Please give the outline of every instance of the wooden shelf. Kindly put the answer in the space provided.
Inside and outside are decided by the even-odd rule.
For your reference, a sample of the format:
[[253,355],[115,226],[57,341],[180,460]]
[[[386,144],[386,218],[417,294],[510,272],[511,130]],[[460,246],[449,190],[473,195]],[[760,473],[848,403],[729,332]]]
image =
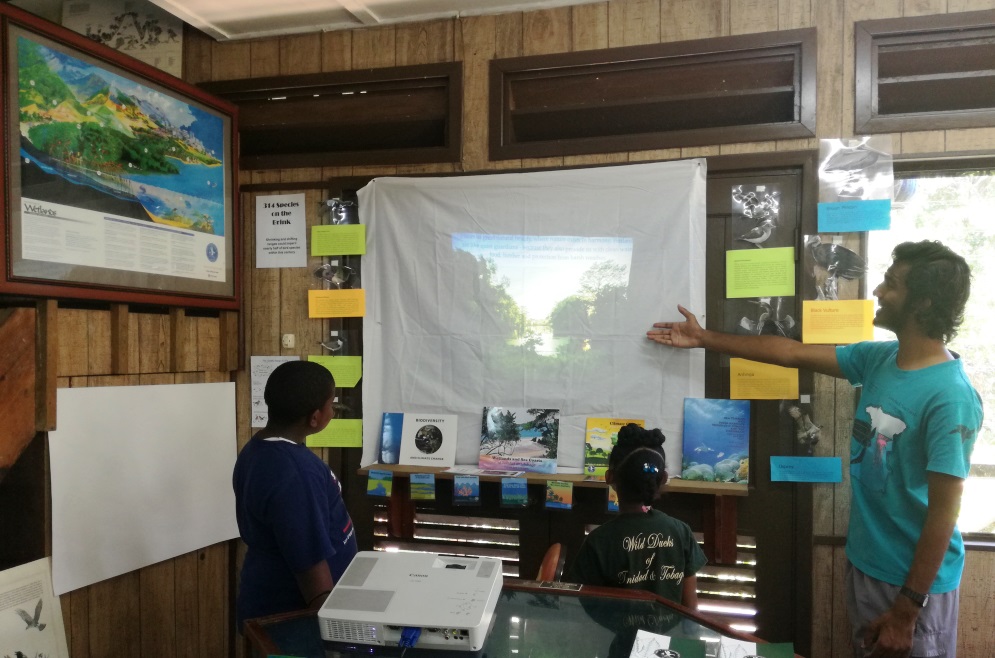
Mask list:
[[[675,479],[670,480],[665,488],[665,492],[729,496],[748,496],[748,490],[740,485]],[[372,470],[390,471],[397,477],[406,477],[413,473],[434,473],[438,479],[454,480],[455,473],[448,472],[442,468],[432,468],[417,466],[377,464],[372,464],[358,470],[358,474],[365,476]],[[584,474],[562,474],[524,473],[521,477],[525,478],[529,484],[543,484],[549,480],[568,481],[579,487],[606,488],[606,482],[588,480]],[[497,482],[501,480],[500,476],[480,475],[480,482]]]

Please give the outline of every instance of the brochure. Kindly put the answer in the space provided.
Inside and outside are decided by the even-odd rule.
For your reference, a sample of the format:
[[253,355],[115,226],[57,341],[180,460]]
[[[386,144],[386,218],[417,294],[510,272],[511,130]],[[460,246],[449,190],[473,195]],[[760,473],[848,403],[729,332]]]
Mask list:
[[584,469],[585,479],[603,481],[611,451],[617,441],[618,429],[630,423],[645,427],[645,421],[641,419],[601,418],[587,418]]
[[573,487],[573,483],[569,481],[548,480],[546,488],[546,502],[545,507],[548,509],[559,509],[568,510],[572,509]]
[[552,474],[556,472],[559,414],[559,409],[535,409],[504,407],[483,407],[478,467],[482,469],[495,470],[514,470]]
[[404,413],[402,422],[401,433],[400,464],[450,468],[455,464],[457,416],[431,413]]
[[461,506],[480,505],[480,496],[479,477],[472,475],[458,475],[454,477],[453,494],[453,506]]
[[719,642],[716,658],[794,658],[794,649],[792,643],[783,643],[769,644],[755,643],[722,636]]
[[436,497],[435,480],[435,475],[432,473],[412,473],[410,476],[410,499],[415,500],[434,501]]
[[392,490],[392,479],[393,475],[391,471],[377,470],[371,469],[368,473],[367,491],[368,495],[382,497],[390,497]]
[[696,639],[673,637],[651,633],[640,628],[636,635],[629,658],[654,658],[658,657],[677,658],[705,658],[705,650],[706,646],[704,641]]
[[526,507],[528,503],[528,495],[527,482],[525,478],[515,477],[504,477],[501,481],[501,507]]
[[686,480],[733,483],[747,485],[749,477],[749,454],[750,400],[741,400],[685,398],[683,436],[683,465],[681,477]]

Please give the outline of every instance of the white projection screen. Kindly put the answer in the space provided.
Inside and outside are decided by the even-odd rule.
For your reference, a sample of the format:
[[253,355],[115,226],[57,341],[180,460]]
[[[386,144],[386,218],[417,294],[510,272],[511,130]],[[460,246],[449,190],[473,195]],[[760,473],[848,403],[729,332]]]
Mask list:
[[704,351],[665,349],[644,337],[654,321],[678,317],[677,303],[702,313],[705,300],[705,160],[694,160],[542,172],[423,178],[378,178],[359,191],[359,216],[367,231],[367,252],[362,265],[368,306],[363,331],[363,465],[376,463],[382,412],[432,412],[458,415],[457,465],[477,464],[483,407],[559,408],[558,471],[564,473],[581,473],[587,417],[644,418],[647,426],[664,430],[669,473],[680,475],[683,399],[704,396]]

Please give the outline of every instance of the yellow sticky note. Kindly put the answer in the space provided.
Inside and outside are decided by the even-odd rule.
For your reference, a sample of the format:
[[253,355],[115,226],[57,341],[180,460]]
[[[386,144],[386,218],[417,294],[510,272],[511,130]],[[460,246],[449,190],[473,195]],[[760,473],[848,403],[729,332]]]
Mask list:
[[322,365],[332,373],[337,387],[348,388],[355,387],[362,376],[362,358],[358,356],[332,356],[310,355],[308,360]]
[[360,255],[366,254],[366,238],[365,225],[355,224],[348,225],[320,225],[312,227],[311,236],[311,256]]
[[819,344],[848,344],[873,339],[873,326],[874,304],[873,300],[845,300],[843,301],[803,301],[802,318],[802,339],[804,343]]
[[777,248],[732,250],[726,252],[727,289],[726,298],[772,297],[777,296],[793,296],[795,292],[795,250],[791,247]]
[[794,368],[786,368],[738,358],[730,358],[730,399],[797,399],[799,394],[798,377],[798,370]]
[[362,448],[362,419],[332,419],[324,430],[306,437],[306,446],[311,447],[345,447],[350,448],[354,447]]
[[365,316],[365,291],[361,289],[335,289],[331,290],[308,290],[308,313],[310,318],[361,317]]

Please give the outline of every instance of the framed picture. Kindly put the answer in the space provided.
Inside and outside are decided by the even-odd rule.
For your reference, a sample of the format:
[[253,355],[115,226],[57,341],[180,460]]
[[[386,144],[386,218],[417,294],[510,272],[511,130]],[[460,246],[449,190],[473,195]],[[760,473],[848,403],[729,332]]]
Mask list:
[[0,294],[232,309],[239,306],[236,164],[235,144],[237,108],[189,84],[9,5],[1,4],[3,67],[2,142],[5,193],[0,201]]

